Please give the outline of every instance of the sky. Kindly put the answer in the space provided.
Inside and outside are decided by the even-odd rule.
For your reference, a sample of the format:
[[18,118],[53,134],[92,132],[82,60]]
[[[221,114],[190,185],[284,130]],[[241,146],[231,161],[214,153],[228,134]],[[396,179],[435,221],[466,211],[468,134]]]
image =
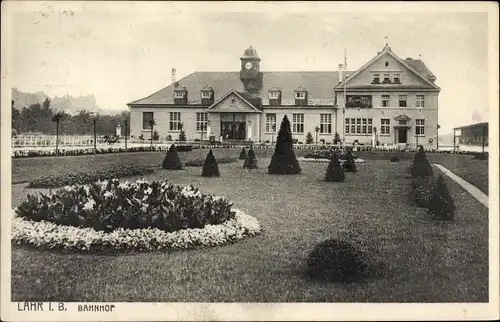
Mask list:
[[439,98],[439,122],[444,133],[456,126],[488,119],[488,14],[483,12],[415,11],[418,7],[375,7],[368,11],[355,6],[328,6],[317,3],[302,6],[297,3],[282,2],[268,5],[224,3],[210,6],[200,3],[151,3],[142,6],[131,1],[119,4],[98,3],[26,6],[12,14],[10,47],[12,76],[12,86],[24,92],[44,92],[50,96],[93,94],[101,108],[119,111],[127,108],[126,104],[149,95],[170,84],[172,68],[177,68],[177,80],[195,71],[239,71],[239,58],[250,45],[256,48],[262,60],[261,71],[335,71],[344,59],[344,48],[347,52],[348,70],[355,70],[373,58],[383,47],[387,39],[394,53],[403,59],[407,57],[421,58],[437,77],[436,84],[442,88]]

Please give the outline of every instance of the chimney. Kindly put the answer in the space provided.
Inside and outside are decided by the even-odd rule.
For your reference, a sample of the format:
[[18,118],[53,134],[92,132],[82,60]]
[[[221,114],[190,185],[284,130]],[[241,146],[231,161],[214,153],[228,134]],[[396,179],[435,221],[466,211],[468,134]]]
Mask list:
[[172,68],[171,75],[171,82],[173,85],[176,81],[176,69],[174,68]]
[[339,64],[338,74],[339,82],[339,83],[343,81],[344,79],[344,66],[343,64]]

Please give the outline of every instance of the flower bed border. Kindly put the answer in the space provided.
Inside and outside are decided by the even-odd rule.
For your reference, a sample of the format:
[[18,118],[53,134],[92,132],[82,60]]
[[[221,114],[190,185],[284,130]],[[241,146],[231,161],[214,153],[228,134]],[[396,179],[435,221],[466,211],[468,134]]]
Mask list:
[[[318,158],[308,158],[301,157],[297,158],[299,161],[310,162],[325,163],[329,163],[330,161],[330,159]],[[358,159],[355,159],[355,163],[365,163],[365,160],[360,158],[356,158]],[[339,160],[340,163],[342,163],[346,161],[347,160]]]
[[47,221],[35,222],[18,217],[13,209],[11,242],[18,245],[25,245],[40,248],[71,250],[82,252],[100,252],[108,250],[115,251],[140,251],[147,252],[154,251],[188,249],[219,246],[231,243],[247,237],[252,237],[261,233],[262,229],[259,222],[256,218],[246,214],[239,210],[232,208],[236,213],[235,218],[218,225],[208,225],[203,228],[190,228],[168,233],[162,230],[150,228],[146,229],[118,229],[108,233],[88,228],[58,225]]

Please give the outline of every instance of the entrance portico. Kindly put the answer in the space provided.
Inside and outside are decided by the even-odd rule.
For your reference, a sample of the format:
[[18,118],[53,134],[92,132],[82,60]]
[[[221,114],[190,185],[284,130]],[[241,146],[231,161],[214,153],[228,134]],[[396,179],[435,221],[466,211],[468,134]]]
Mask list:
[[397,122],[396,123],[393,128],[394,128],[394,143],[397,144],[405,144],[409,143],[409,135],[408,135],[411,128],[412,127],[408,124],[411,118],[406,115],[402,114],[398,116],[393,119]]
[[207,111],[211,126],[210,130],[214,136],[223,140],[258,140],[256,133],[259,126],[260,115],[262,112],[246,99],[243,95],[234,90],[229,92],[220,99],[212,104]]

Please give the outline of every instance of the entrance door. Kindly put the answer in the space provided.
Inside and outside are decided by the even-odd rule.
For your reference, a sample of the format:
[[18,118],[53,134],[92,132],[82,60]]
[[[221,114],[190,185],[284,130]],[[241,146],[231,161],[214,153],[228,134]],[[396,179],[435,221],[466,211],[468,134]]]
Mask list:
[[398,143],[407,143],[407,128],[399,128],[398,131]]
[[244,140],[246,137],[246,124],[244,115],[239,115],[235,113],[230,113],[232,114],[227,113],[221,115],[221,135],[223,139],[236,140]]

